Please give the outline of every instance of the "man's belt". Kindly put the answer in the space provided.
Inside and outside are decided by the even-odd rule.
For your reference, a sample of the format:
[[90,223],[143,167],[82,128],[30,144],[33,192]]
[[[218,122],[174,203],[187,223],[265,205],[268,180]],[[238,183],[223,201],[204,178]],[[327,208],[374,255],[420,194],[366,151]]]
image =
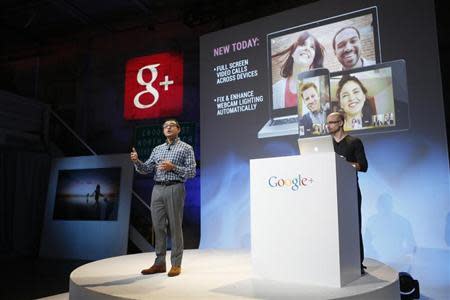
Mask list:
[[157,185],[170,186],[175,184],[182,183],[182,181],[174,180],[172,181],[161,181],[163,182],[155,181],[154,184]]

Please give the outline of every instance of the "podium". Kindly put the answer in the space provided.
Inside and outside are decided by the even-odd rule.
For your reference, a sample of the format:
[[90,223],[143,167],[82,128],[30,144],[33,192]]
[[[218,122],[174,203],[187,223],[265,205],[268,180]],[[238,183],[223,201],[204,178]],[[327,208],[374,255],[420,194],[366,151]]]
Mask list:
[[341,157],[332,152],[304,155],[250,160],[251,233],[251,254],[253,271],[258,275],[271,280],[332,287],[341,287],[360,277],[359,229],[357,195],[356,170]]

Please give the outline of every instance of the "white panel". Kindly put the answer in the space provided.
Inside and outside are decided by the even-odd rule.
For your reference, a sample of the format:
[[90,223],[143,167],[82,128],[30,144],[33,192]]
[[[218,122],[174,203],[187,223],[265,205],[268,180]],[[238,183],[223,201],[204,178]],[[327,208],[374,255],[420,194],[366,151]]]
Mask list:
[[[45,257],[52,257],[94,260],[119,255],[126,254],[127,248],[130,207],[132,182],[134,169],[129,159],[129,154],[118,154],[114,155],[88,156],[56,159],[52,162],[52,168],[48,192],[44,223],[41,242],[40,256]],[[119,202],[117,217],[117,221],[98,221],[54,220],[53,215],[59,170],[95,169],[98,168],[112,168],[115,167],[121,167]]]
[[[354,271],[359,269],[359,255],[354,259],[343,259],[342,262],[351,263],[352,276],[342,277],[341,255],[345,255],[346,248],[352,249],[349,253],[354,254],[355,249],[359,249],[359,239],[340,237],[346,244],[339,244],[339,226],[357,226],[357,220],[348,221],[344,223],[345,215],[339,216],[338,211],[338,193],[336,179],[336,157],[334,153],[320,153],[309,155],[250,160],[251,202],[251,225],[252,259],[255,272],[266,278],[283,281],[293,281],[303,283],[339,287],[348,282],[355,279]],[[297,191],[292,186],[274,187],[274,178],[283,179],[303,178],[305,185],[300,186]],[[355,172],[350,168],[343,168],[342,172]],[[349,232],[354,234],[354,229]]]

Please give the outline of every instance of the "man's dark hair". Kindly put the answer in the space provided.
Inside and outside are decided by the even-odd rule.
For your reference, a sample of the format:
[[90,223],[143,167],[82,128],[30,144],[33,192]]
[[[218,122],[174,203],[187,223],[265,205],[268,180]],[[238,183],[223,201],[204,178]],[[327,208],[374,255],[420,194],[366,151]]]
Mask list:
[[163,124],[164,127],[164,124],[168,122],[172,122],[176,123],[176,125],[180,130],[181,128],[181,127],[178,121],[174,118],[168,118],[170,119],[166,119]]

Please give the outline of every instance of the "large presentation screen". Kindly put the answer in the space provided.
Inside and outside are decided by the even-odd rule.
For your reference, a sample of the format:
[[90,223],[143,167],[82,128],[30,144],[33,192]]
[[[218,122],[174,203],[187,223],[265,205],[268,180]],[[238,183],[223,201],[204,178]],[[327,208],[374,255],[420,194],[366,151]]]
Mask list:
[[[445,223],[446,214],[450,214],[448,172],[448,161],[433,2],[429,1],[329,0],[314,2],[294,9],[202,36],[200,40],[201,156],[201,248],[250,248],[250,220],[249,161],[253,159],[282,156],[299,155],[298,140],[316,140],[327,134],[326,118],[331,112],[340,111],[345,113],[345,131],[363,140],[369,164],[368,172],[358,174],[363,197],[363,236],[368,257],[378,258],[385,262],[406,261],[415,246],[442,247]],[[396,236],[390,238],[395,232],[380,225],[375,220],[402,214],[402,224]],[[283,205],[282,199],[274,199],[273,205]],[[401,241],[400,246],[391,247],[396,240]],[[439,215],[430,219],[421,214]]]

